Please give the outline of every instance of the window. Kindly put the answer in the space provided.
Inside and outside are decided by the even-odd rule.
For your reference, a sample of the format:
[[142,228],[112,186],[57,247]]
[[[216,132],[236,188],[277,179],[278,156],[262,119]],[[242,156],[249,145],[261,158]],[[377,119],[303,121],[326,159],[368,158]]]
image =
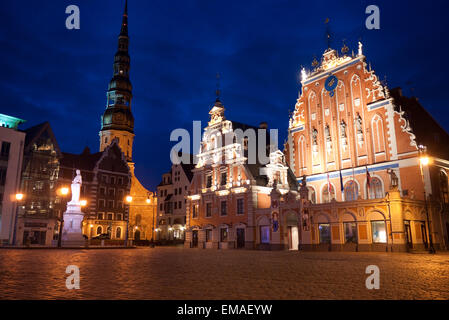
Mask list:
[[445,172],[444,171],[440,171],[440,185],[441,195],[443,203],[448,204],[449,202],[448,182],[448,178]]
[[110,179],[110,183],[113,184],[115,184],[115,177],[111,177]]
[[330,243],[331,238],[330,229],[330,224],[319,224],[319,237],[320,243]]
[[228,229],[226,228],[221,228],[220,231],[220,241],[222,242],[226,242],[228,239]]
[[102,182],[104,183],[108,183],[108,179],[107,175],[102,175]]
[[105,200],[104,199],[100,199],[99,202],[99,208],[104,208],[105,206]]
[[212,176],[210,175],[209,174],[206,178],[206,188],[210,188],[212,185]]
[[3,186],[5,185],[6,181],[7,168],[3,167],[0,167],[0,185]]
[[221,174],[221,185],[226,185],[227,181],[227,174],[228,173],[224,172],[222,173]]
[[244,214],[244,199],[237,199],[237,214]]
[[312,187],[308,187],[308,197],[310,201],[314,204],[316,203],[316,195],[315,191]]
[[108,208],[114,208],[114,201],[112,200],[108,200]]
[[123,201],[117,201],[117,207],[118,209],[122,209],[124,206],[123,205]]
[[2,142],[1,151],[0,156],[1,154],[1,158],[6,159],[8,159],[9,158],[10,148],[11,143],[9,142]]
[[372,233],[373,243],[385,243],[387,242],[385,221],[371,221]]
[[119,213],[116,214],[116,219],[121,221],[122,219],[123,221],[123,214]]
[[346,222],[344,223],[345,239],[345,243],[357,243],[357,227],[355,222]]
[[371,199],[379,199],[384,197],[384,195],[383,191],[382,184],[379,178],[376,177],[372,177],[371,180],[370,185],[367,184],[367,187],[370,200]]
[[119,227],[117,227],[116,232],[116,238],[119,239],[121,238],[121,228]]
[[227,201],[221,201],[221,216],[226,216],[227,214]]
[[206,242],[211,242],[212,240],[212,229],[206,229]]
[[103,220],[104,216],[104,214],[102,213],[98,213],[98,219]]
[[174,194],[177,195],[178,189],[176,188],[175,187]]
[[211,205],[213,204],[209,203],[206,203],[206,217],[211,217]]
[[181,209],[182,207],[182,201],[179,201],[178,204],[178,208]]
[[174,208],[176,211],[177,207],[177,203],[179,202],[174,202]]
[[[330,199],[335,199],[335,191],[333,187],[334,186],[330,184],[326,184],[323,188],[322,195],[322,202],[325,203],[329,202],[332,200]],[[329,197],[329,193],[330,191],[330,195]]]
[[163,204],[161,202],[160,207],[160,211],[163,211]]
[[120,185],[124,184],[123,183],[123,180],[120,176],[117,180],[117,184]]
[[107,191],[109,191],[109,195],[110,197],[114,197],[115,195],[115,189],[113,188],[111,188]]
[[266,244],[268,244],[270,241],[270,226],[261,226],[260,229],[260,235],[261,243]]
[[100,226],[98,226],[97,231],[97,235],[98,235],[102,234],[102,227]]
[[194,218],[198,217],[198,209],[199,205],[197,204],[196,204],[192,206],[192,217]]
[[113,220],[113,213],[108,213],[107,216],[107,220]]
[[357,200],[358,196],[358,187],[357,183],[354,182],[356,181],[351,180],[345,183],[344,190],[345,201],[353,201]]
[[100,195],[105,195],[106,193],[106,189],[104,187],[100,187]]

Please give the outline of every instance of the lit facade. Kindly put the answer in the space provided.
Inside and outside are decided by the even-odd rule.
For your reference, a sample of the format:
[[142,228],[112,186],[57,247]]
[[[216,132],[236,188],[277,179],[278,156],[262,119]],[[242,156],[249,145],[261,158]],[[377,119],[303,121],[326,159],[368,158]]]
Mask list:
[[[380,81],[366,61],[361,43],[359,43],[358,54],[347,55],[347,47],[343,48],[341,57],[334,49],[326,49],[320,63],[315,62],[313,72],[302,71],[302,88],[289,121],[288,141],[285,146],[285,153],[292,170],[302,184],[304,196],[299,213],[301,217],[300,247],[307,249],[334,250],[395,250],[422,249],[431,245],[428,230],[429,222],[434,246],[438,248],[446,248],[448,243],[447,176],[449,165],[447,147],[436,144],[432,139],[437,138],[448,142],[449,137],[421,106],[410,107],[410,101],[403,97],[398,89],[390,91]],[[432,164],[421,166],[419,158],[424,153],[419,150],[420,145],[426,145],[426,154],[432,157]],[[424,191],[427,196],[427,206],[424,200]],[[427,129],[421,130],[425,122]]]
[[26,121],[11,116],[0,114],[0,205],[0,245],[14,244],[14,240],[15,236],[14,231],[16,223],[17,212],[23,201],[16,199],[15,195],[22,192],[20,189],[20,184],[21,170],[23,158],[23,152],[25,140],[25,133],[18,130],[18,125]]
[[157,240],[172,240],[183,241],[185,237],[186,217],[186,207],[187,201],[186,196],[189,191],[191,181],[193,176],[192,171],[195,165],[179,163],[181,164],[173,164],[171,170],[168,172],[163,174],[161,183],[157,187],[158,208],[157,209]]
[[[278,212],[272,211],[272,197],[287,193],[294,198],[298,198],[297,185],[294,175],[288,167],[282,152],[273,148],[268,137],[266,124],[262,123],[259,128],[246,125],[225,119],[223,104],[217,99],[210,112],[210,121],[204,130],[200,153],[197,156],[198,162],[193,172],[193,176],[187,197],[187,225],[185,246],[212,249],[246,248],[251,249],[280,249],[289,248],[289,237],[293,236],[297,238],[297,215],[288,221],[286,217],[280,217]],[[268,159],[266,165],[258,158],[253,163],[250,159],[251,151],[253,147]],[[255,133],[253,140],[249,137],[251,131]],[[242,135],[237,134],[237,129],[241,130]],[[263,133],[260,137],[259,132]]]

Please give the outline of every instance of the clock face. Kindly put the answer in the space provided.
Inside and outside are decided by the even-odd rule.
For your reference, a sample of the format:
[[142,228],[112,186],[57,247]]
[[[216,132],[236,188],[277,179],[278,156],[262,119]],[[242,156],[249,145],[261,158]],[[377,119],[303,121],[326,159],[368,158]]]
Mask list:
[[333,91],[336,87],[338,83],[338,79],[333,75],[332,75],[328,77],[325,82],[325,89],[328,91]]

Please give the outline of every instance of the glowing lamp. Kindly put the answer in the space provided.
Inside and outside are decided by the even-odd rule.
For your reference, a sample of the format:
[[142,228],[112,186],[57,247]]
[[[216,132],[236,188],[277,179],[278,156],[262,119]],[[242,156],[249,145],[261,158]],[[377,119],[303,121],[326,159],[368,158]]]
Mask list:
[[18,201],[20,201],[24,198],[24,194],[20,193],[18,193],[15,195],[15,199]]
[[133,199],[132,196],[128,195],[129,196],[126,196],[125,200],[127,201],[125,202],[131,203]]
[[151,199],[149,198],[147,198],[146,201],[147,204],[150,204],[151,203]]
[[420,158],[420,160],[421,164],[425,166],[429,164],[429,158],[426,156],[424,156]]
[[69,193],[69,189],[70,188],[64,187],[60,189],[60,193],[65,196],[66,195]]
[[81,200],[80,202],[81,206],[86,206],[87,205],[87,201],[85,200]]

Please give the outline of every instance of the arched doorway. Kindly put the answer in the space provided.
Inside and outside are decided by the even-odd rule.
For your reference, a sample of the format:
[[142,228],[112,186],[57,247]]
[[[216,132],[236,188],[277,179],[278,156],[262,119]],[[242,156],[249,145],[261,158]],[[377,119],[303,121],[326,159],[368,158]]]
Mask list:
[[140,240],[141,235],[140,230],[136,229],[138,230],[135,230],[134,237],[135,240]]
[[299,238],[298,221],[297,214],[293,212],[291,212],[286,215],[286,223],[288,231],[288,246],[289,250],[298,250],[299,248]]

